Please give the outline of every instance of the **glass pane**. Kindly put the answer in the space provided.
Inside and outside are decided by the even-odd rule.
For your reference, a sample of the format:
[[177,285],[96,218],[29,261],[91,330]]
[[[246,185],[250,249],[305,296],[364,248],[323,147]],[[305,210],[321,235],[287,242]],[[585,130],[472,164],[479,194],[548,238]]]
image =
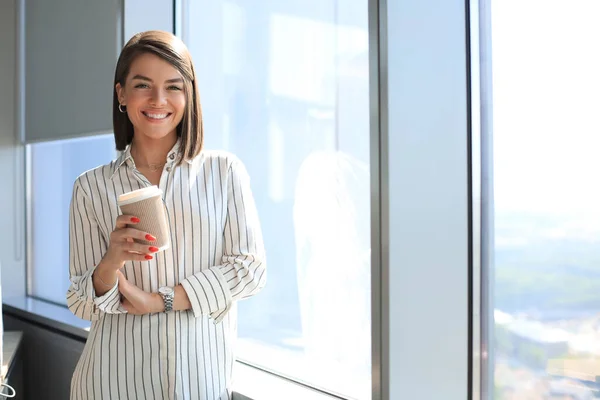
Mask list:
[[598,182],[600,138],[598,112],[600,108],[600,54],[598,45],[600,2],[592,0],[553,1],[539,0],[505,0],[492,2],[492,43],[493,59],[495,234],[495,399],[592,399],[598,396],[600,369],[600,224],[600,186]]
[[32,290],[31,295],[61,304],[66,304],[66,295],[69,285],[69,208],[74,182],[79,175],[88,170],[109,162],[115,158],[115,147],[113,135],[104,135],[94,137],[30,144],[31,162],[30,166],[31,176],[31,215],[32,225],[31,260]]
[[190,1],[184,23],[188,34],[184,36],[196,63],[206,131],[206,147],[230,150],[241,158],[249,170],[262,224],[267,250],[269,276],[266,288],[257,296],[240,303],[238,357],[276,372],[348,397],[370,399],[370,221],[368,39],[367,0],[241,1]]

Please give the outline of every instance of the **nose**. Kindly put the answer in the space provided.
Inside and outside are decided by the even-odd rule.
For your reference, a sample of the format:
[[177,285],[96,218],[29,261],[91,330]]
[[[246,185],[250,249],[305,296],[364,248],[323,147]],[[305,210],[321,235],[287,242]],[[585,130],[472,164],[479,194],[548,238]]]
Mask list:
[[151,105],[156,106],[162,106],[166,104],[166,96],[161,87],[155,87],[152,91],[152,93],[150,101]]

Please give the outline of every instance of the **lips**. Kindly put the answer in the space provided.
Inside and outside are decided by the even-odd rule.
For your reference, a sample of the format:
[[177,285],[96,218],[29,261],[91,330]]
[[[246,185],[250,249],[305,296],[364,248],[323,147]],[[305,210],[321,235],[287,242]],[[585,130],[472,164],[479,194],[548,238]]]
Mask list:
[[142,111],[143,116],[144,115],[148,118],[154,120],[162,120],[167,118],[173,113],[168,112],[160,111],[162,112],[154,111]]

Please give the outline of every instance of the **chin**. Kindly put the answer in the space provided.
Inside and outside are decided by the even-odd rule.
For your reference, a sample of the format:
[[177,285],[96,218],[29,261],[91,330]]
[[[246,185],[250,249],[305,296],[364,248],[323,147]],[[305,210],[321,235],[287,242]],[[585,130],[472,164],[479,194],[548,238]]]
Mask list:
[[141,132],[139,131],[144,132],[140,135],[148,139],[153,140],[159,140],[164,139],[171,136],[177,136],[175,127],[169,130],[164,130],[156,131],[139,129],[136,131]]

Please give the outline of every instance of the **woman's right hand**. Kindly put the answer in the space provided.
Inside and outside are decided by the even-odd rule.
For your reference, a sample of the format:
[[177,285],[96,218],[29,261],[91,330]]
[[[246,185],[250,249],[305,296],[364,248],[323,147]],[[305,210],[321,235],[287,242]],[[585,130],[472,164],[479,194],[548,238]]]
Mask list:
[[147,261],[153,258],[152,254],[158,251],[158,247],[150,246],[134,242],[134,239],[152,241],[157,240],[151,234],[127,226],[129,225],[139,223],[140,220],[136,217],[131,215],[119,215],[116,220],[115,230],[111,233],[109,246],[102,260],[102,264],[105,264],[107,268],[116,271],[122,268],[126,261]]

